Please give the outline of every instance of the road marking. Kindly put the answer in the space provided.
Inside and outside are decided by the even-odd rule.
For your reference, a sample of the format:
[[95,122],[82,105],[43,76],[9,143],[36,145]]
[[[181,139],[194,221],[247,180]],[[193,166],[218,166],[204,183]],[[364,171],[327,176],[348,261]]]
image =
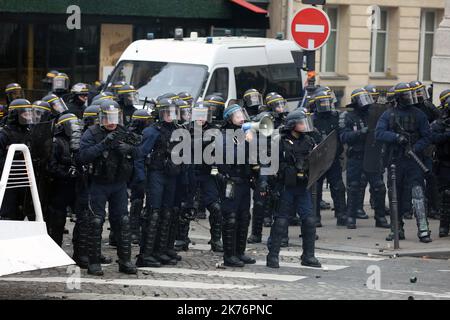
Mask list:
[[399,290],[381,289],[369,289],[372,290],[390,293],[405,295],[410,294],[410,295],[425,296],[431,296],[437,298],[450,298],[450,292],[443,293],[427,292],[422,291],[406,290]]
[[193,275],[202,275],[215,277],[215,276],[227,278],[241,278],[257,280],[270,280],[288,282],[293,282],[301,280],[306,278],[306,276],[275,274],[261,273],[251,272],[229,271],[224,270],[216,271],[209,271],[199,270],[180,268],[137,268],[141,270],[149,271],[153,273],[164,274],[170,274]]
[[[85,278],[81,278],[81,285],[84,283],[121,285],[136,286],[142,286],[163,287],[176,288],[199,289],[215,289],[213,290],[222,289],[254,289],[260,287],[253,285],[245,285],[225,284],[207,283],[187,281],[173,281],[163,280],[141,279],[107,279]],[[64,277],[52,277],[42,278],[24,277],[22,278],[10,277],[0,278],[0,281],[29,282],[54,283],[66,283],[71,279]]]
[[[387,258],[378,257],[360,256],[355,255],[337,254],[319,253],[315,253],[316,258],[328,259],[347,260],[371,261],[381,261],[387,259]],[[283,250],[281,251],[280,252],[280,256],[300,257],[300,252],[298,251],[291,251]]]
[[316,33],[324,33],[325,31],[325,26],[323,25],[319,25],[301,24],[296,24],[295,27],[295,32],[299,32]]
[[450,272],[450,270],[437,270],[440,272]]
[[[321,268],[315,268],[301,265],[300,262],[296,263],[283,262],[279,262],[281,268],[282,267],[294,268],[305,269],[310,269],[319,270],[321,269],[327,271],[335,271],[344,269],[349,267],[350,266],[339,265],[335,265],[323,264]],[[266,261],[260,260],[256,260],[256,265],[264,266],[266,265]]]

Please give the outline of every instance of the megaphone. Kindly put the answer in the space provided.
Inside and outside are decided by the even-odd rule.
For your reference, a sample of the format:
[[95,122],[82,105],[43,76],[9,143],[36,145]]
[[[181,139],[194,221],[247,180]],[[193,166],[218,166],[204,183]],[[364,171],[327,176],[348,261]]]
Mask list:
[[251,130],[258,132],[258,131],[264,136],[266,137],[271,136],[274,130],[274,124],[272,119],[270,115],[266,115],[262,117],[260,121],[256,122],[249,122],[245,123],[241,126],[245,133],[246,131]]

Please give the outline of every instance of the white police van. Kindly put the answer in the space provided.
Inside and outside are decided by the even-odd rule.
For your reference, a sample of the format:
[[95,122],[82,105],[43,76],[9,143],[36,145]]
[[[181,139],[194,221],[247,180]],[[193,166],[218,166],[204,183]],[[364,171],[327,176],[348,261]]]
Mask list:
[[293,57],[291,53],[300,51],[293,41],[262,38],[240,37],[217,37],[199,38],[194,32],[190,38],[143,40],[139,40],[130,44],[121,56],[109,79],[110,84],[116,81],[124,81],[135,86],[142,101],[146,98],[154,98],[169,92],[175,93],[188,92],[196,99],[202,99],[209,94],[220,93],[227,102],[236,99],[242,99],[243,93],[250,88],[255,88],[264,95],[270,92],[275,91],[287,99],[290,109],[297,105],[303,93],[303,86],[304,72],[299,70],[294,63]]

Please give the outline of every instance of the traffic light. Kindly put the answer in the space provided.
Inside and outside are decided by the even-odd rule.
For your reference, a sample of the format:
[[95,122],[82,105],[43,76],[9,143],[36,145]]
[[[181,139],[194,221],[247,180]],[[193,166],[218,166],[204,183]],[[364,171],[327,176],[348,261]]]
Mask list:
[[303,5],[304,4],[315,5],[324,5],[326,4],[326,0],[302,0]]

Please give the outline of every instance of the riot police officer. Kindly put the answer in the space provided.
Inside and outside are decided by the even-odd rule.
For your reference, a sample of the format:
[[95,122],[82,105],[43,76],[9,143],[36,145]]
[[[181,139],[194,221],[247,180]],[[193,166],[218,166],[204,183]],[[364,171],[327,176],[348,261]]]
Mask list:
[[431,126],[432,134],[432,141],[436,146],[436,154],[437,164],[434,170],[438,180],[439,191],[440,195],[440,216],[439,237],[446,237],[449,235],[450,215],[450,89],[448,92],[440,95],[445,99],[441,99],[441,113],[442,117],[439,119],[434,121]]
[[142,233],[140,251],[136,264],[140,267],[158,267],[162,264],[170,264],[174,266],[177,262],[178,256],[175,251],[169,250],[169,234],[173,220],[173,211],[177,176],[181,173],[181,167],[172,162],[171,153],[173,147],[179,141],[172,141],[171,137],[173,132],[178,128],[177,123],[180,119],[179,108],[172,99],[163,98],[158,101],[157,108],[159,115],[159,121],[144,130],[142,143],[139,148],[140,156],[135,162],[135,175],[133,183],[138,184],[146,182],[146,206],[143,218]]
[[259,113],[259,109],[263,104],[263,99],[261,93],[258,92],[258,90],[252,88],[245,91],[243,98],[244,106],[248,115],[249,115],[250,119],[255,116]]
[[61,98],[64,99],[69,92],[69,87],[70,81],[68,75],[60,72],[54,76],[52,80],[52,93]]
[[53,81],[54,77],[60,72],[56,70],[50,70],[42,80],[41,80],[43,84],[45,92],[46,90],[48,95],[52,93]]
[[88,85],[87,85],[83,83],[78,83],[71,87],[71,96],[67,104],[67,105],[69,112],[74,114],[80,119],[82,118],[83,112],[87,105],[87,103],[89,91]]
[[[245,110],[236,104],[232,104],[224,109],[224,113],[223,117],[225,122],[223,128],[225,156],[229,152],[233,152],[234,158],[234,164],[229,163],[218,166],[220,174],[224,177],[224,192],[222,196],[223,201],[222,205],[223,225],[224,265],[234,267],[242,267],[246,264],[253,264],[257,261],[245,254],[247,236],[250,219],[250,181],[252,177],[251,166],[249,162],[249,142],[253,137],[251,131],[247,131],[244,138],[244,132],[242,128],[243,123],[249,120],[248,116]],[[237,149],[240,144],[244,144],[245,154],[245,164],[236,164],[237,154]],[[240,137],[233,138],[233,143],[227,140],[227,135],[233,132]]]
[[[203,161],[198,164],[194,162],[194,174],[195,184],[199,186],[200,193],[202,194],[201,201],[201,205],[207,208],[209,212],[210,233],[211,237],[210,242],[212,251],[219,252],[223,252],[223,245],[221,240],[222,232],[222,211],[220,201],[219,182],[215,173],[217,173],[217,166],[213,164],[207,164]],[[215,129],[219,128],[213,124],[212,111],[210,105],[204,102],[197,102],[192,109],[192,118],[191,135],[193,139],[193,149],[195,152],[195,139],[202,137],[206,130]],[[201,139],[201,151],[203,155],[204,150],[210,143]]]
[[[426,193],[427,215],[430,217],[435,217],[438,213],[438,193],[437,179],[433,172],[433,158],[434,148],[432,144],[424,151],[424,163],[431,172],[426,176],[425,195]],[[440,118],[440,113],[436,106],[429,100],[428,93],[424,84],[419,81],[411,81],[409,84],[412,89],[413,97],[415,101],[414,107],[415,107],[422,111],[427,117],[429,124]]]
[[47,102],[50,106],[52,110],[53,119],[55,119],[61,115],[61,114],[68,113],[68,108],[63,99],[54,94],[50,94],[42,98],[42,102],[43,101]]
[[[11,144],[23,144],[30,145],[31,135],[30,127],[34,122],[35,119],[31,103],[25,99],[16,99],[11,102],[9,106],[9,110],[5,126],[0,131],[0,167],[3,171],[7,154],[8,148]],[[25,198],[28,190],[23,188],[8,188],[5,192],[3,202],[0,211],[0,216],[2,219],[17,220],[23,220],[25,216],[24,208],[25,204]],[[21,159],[16,155],[14,159]]]
[[361,191],[361,178],[363,172],[370,184],[373,191],[376,227],[384,228],[389,227],[385,217],[385,204],[386,188],[383,179],[381,166],[379,172],[369,172],[364,170],[363,166],[365,146],[368,132],[368,115],[369,106],[373,104],[373,99],[365,89],[360,88],[353,91],[351,95],[351,103],[348,107],[353,107],[353,111],[347,111],[341,114],[339,126],[341,131],[340,134],[341,142],[348,145],[347,154],[347,229],[356,229],[356,217],[359,200],[359,195]]
[[137,109],[136,109],[135,105],[139,105],[139,96],[137,90],[131,85],[125,85],[120,88],[117,91],[118,102],[122,109],[123,114],[124,118],[124,125],[127,126],[129,125],[132,119],[132,116]]
[[[130,223],[131,235],[132,243],[136,244],[139,243],[140,236],[141,234],[140,229],[141,225],[140,221],[143,208],[144,204],[145,192],[145,184],[144,183],[140,184],[131,186],[130,200],[131,204],[130,209]],[[140,136],[143,134],[143,130],[149,126],[153,121],[153,117],[149,109],[139,109],[134,112],[132,116],[131,122],[128,128],[128,130]]]
[[7,106],[8,108],[11,103],[11,102],[17,99],[25,99],[24,91],[23,90],[21,86],[17,83],[11,83],[6,86],[5,91],[5,93]]
[[[427,243],[432,241],[430,235],[425,209],[424,198],[424,173],[423,169],[424,165],[417,162],[423,159],[423,153],[430,143],[430,127],[425,114],[414,106],[414,102],[412,89],[408,83],[400,83],[395,86],[396,107],[390,110],[385,111],[378,121],[376,129],[376,139],[381,142],[386,143],[389,148],[389,164],[396,164],[397,180],[397,188],[399,208],[399,239],[405,239],[403,224],[403,215],[405,211],[403,197],[412,197],[412,202],[411,206],[415,215],[418,229],[418,236],[421,242]],[[387,240],[393,240],[393,232],[388,236]]]
[[320,262],[315,258],[316,220],[312,208],[312,200],[311,193],[307,188],[308,156],[315,146],[315,142],[313,138],[305,133],[313,131],[312,121],[307,116],[303,110],[298,109],[289,113],[286,119],[286,124],[281,135],[280,146],[280,164],[278,176],[279,183],[281,184],[281,195],[279,207],[274,211],[274,220],[270,234],[270,245],[268,244],[269,251],[266,263],[267,267],[275,268],[279,268],[279,254],[282,238],[287,232],[289,223],[288,220],[292,208],[301,216],[301,224],[303,244],[303,253],[301,257],[301,264],[306,266],[315,267],[321,267]]
[[191,94],[187,92],[179,92],[178,95],[179,99],[187,103],[192,106],[194,100]]
[[[333,200],[335,211],[335,215],[337,218],[337,226],[346,226],[346,210],[345,187],[342,178],[342,170],[340,162],[340,157],[343,151],[342,143],[339,143],[334,162],[330,168],[317,182],[317,210],[318,226],[321,226],[320,205],[319,201],[320,201],[322,193],[322,188],[325,177],[330,185],[331,196]],[[325,91],[317,91],[314,96],[314,111],[313,120],[314,126],[320,133],[323,140],[334,130],[339,130],[339,114],[334,108],[331,94]]]
[[89,202],[93,213],[90,217],[89,246],[89,259],[88,274],[103,275],[101,264],[101,249],[102,229],[105,217],[105,210],[106,202],[109,202],[109,220],[118,240],[117,252],[119,259],[119,272],[130,274],[136,274],[136,269],[131,263],[131,239],[128,212],[128,204],[127,183],[130,179],[133,171],[133,160],[136,156],[136,147],[122,139],[121,135],[125,129],[121,125],[122,115],[119,105],[111,100],[105,100],[100,104],[99,119],[99,124],[89,127],[81,138],[80,151],[80,160],[82,164],[90,165],[92,169]]
[[51,191],[52,197],[50,198],[49,209],[47,224],[49,227],[50,235],[55,242],[60,246],[62,245],[64,228],[67,214],[67,207],[69,207],[75,212],[76,197],[78,193],[77,183],[77,179],[81,170],[78,158],[78,153],[80,145],[80,140],[82,128],[81,123],[75,114],[69,113],[60,116],[55,125],[54,136],[51,155],[49,161],[48,172],[52,180]]

